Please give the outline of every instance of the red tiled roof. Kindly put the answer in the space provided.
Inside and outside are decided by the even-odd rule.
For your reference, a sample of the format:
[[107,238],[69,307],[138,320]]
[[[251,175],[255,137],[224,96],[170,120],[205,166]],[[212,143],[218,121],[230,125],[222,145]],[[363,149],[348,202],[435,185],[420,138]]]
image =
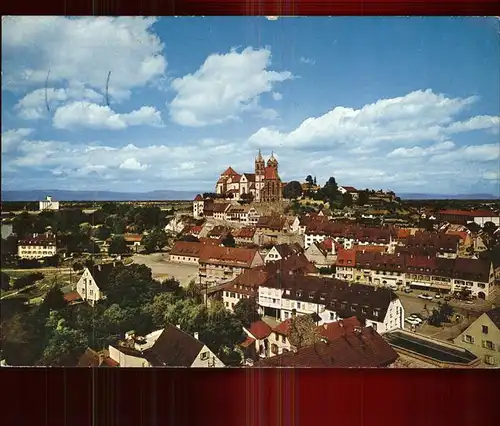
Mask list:
[[355,368],[372,367],[387,367],[396,361],[398,355],[392,347],[371,327],[366,327],[358,331],[349,333],[332,341],[319,343],[299,349],[297,353],[291,352],[265,359],[253,365],[256,367],[275,367],[279,366],[298,367],[351,367]]
[[124,237],[125,241],[128,242],[140,242],[142,239],[143,235],[139,234],[125,234]]
[[367,245],[354,245],[353,248],[356,252],[372,252],[385,253],[387,250],[387,246]]
[[283,321],[273,328],[273,331],[281,335],[288,336],[291,326],[291,318],[290,318]]
[[208,245],[218,246],[222,244],[222,239],[220,238],[216,238],[201,237],[199,240],[201,244]]
[[198,193],[194,199],[194,201],[203,201],[203,199],[201,195],[199,194]]
[[342,189],[343,187],[346,191],[351,192],[357,192],[356,188],[355,188],[351,186],[342,186]]
[[248,330],[256,339],[263,339],[267,337],[271,334],[272,330],[270,326],[262,320],[258,320],[260,321],[253,322]]
[[198,234],[202,231],[203,227],[204,226],[191,226],[191,227],[189,231],[189,232],[193,233],[197,233]]
[[355,266],[356,258],[356,251],[353,249],[343,249],[343,248],[338,250],[337,255],[336,265],[341,266],[350,266],[354,267]]
[[255,234],[256,230],[255,228],[251,227],[245,227],[247,228],[242,228],[233,232],[233,236],[239,238],[253,238]]
[[198,242],[176,241],[170,252],[170,255],[185,256],[195,257],[199,257],[202,249],[204,245]]
[[411,234],[411,233],[410,229],[401,228],[397,228],[397,238],[400,239],[404,239],[408,238]]
[[63,296],[65,301],[69,303],[72,302],[76,301],[81,299],[81,297],[77,291],[72,291],[68,293],[67,293]]
[[278,180],[279,178],[277,171],[274,167],[266,166],[264,172],[264,177],[265,179],[274,180]]
[[323,325],[318,327],[319,332],[321,336],[331,341],[332,341],[346,334],[351,333],[356,329],[354,328],[360,328],[361,324],[358,319],[354,316],[338,321],[323,324]]
[[494,213],[494,212],[487,210],[477,210],[473,211],[457,210],[449,209],[451,210],[441,210],[439,213],[442,215],[469,216],[467,217],[499,217],[499,215]]
[[248,336],[244,342],[240,343],[240,346],[246,348],[253,344],[255,341],[255,339],[249,336]]
[[217,264],[228,265],[242,267],[250,267],[255,257],[258,253],[257,249],[224,247],[204,245],[200,253],[200,263]]
[[228,167],[223,173],[221,176],[240,176],[237,172],[232,169],[232,167]]
[[258,221],[256,226],[257,228],[266,229],[270,229],[274,230],[279,231],[283,229],[286,223],[286,218],[279,216],[274,215],[276,216],[261,216]]

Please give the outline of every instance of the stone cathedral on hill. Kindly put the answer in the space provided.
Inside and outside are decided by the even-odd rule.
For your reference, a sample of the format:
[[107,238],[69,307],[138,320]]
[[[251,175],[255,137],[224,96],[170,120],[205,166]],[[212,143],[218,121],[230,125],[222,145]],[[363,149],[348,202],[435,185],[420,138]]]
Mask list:
[[221,175],[216,185],[216,194],[225,194],[227,198],[231,198],[237,200],[241,199],[243,194],[252,194],[254,202],[273,202],[282,200],[282,193],[283,185],[278,173],[278,162],[272,153],[266,164],[259,149],[258,155],[255,160],[255,169],[254,173],[248,173],[238,174],[232,167],[228,167]]

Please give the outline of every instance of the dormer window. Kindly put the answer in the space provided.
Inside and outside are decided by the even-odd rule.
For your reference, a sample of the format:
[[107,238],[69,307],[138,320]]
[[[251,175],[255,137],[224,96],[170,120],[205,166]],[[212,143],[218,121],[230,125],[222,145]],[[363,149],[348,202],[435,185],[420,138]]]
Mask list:
[[320,295],[320,300],[323,301],[326,299],[326,295],[327,294],[323,293]]
[[285,294],[288,295],[290,295],[290,290],[286,289],[288,290],[285,290]]
[[302,297],[302,292],[303,291],[299,290],[296,292],[296,296],[298,297]]
[[380,314],[380,310],[378,309],[374,309],[373,313],[375,318],[379,318]]
[[315,294],[313,293],[315,292],[310,292],[309,295],[309,299],[313,300],[311,299],[313,299]]

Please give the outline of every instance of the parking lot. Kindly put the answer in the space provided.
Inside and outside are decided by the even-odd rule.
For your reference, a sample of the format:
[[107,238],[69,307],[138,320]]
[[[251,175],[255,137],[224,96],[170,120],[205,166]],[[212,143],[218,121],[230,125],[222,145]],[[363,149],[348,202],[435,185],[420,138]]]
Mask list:
[[152,270],[153,278],[162,280],[168,278],[172,278],[178,279],[182,286],[187,286],[190,281],[198,278],[198,266],[196,265],[176,263],[168,260],[168,253],[152,253],[154,254],[145,255],[137,254],[133,256],[133,262],[137,264],[144,264]]

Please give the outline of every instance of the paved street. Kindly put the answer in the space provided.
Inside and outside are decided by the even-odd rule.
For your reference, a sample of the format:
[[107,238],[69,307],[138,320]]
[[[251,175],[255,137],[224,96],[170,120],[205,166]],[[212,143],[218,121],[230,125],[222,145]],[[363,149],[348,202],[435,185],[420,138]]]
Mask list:
[[182,286],[187,286],[191,280],[198,278],[198,266],[196,265],[175,263],[168,261],[168,253],[154,253],[149,255],[145,255],[137,254],[133,256],[133,262],[137,264],[143,264],[152,269],[153,277],[157,279],[164,279],[173,277],[180,281]]

